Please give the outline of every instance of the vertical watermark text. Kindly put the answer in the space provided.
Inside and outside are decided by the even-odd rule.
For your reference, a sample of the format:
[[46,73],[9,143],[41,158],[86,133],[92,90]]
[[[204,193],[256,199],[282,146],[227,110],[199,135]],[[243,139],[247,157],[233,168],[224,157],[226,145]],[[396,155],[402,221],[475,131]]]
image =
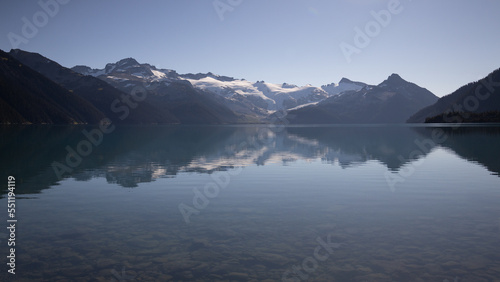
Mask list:
[[16,208],[16,200],[15,191],[16,187],[15,178],[12,176],[8,176],[8,187],[7,210],[8,214],[7,225],[7,229],[9,230],[9,234],[7,242],[9,249],[9,254],[7,257],[8,261],[7,264],[9,267],[8,272],[11,274],[15,274],[16,264],[16,225],[17,223],[15,206]]

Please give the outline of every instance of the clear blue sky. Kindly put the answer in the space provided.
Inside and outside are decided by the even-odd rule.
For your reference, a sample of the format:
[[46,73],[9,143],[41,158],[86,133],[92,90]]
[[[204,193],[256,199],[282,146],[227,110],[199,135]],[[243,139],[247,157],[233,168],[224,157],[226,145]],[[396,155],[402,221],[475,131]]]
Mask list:
[[[373,29],[370,44],[359,49],[360,54],[352,54],[350,64],[339,46],[343,42],[354,46],[355,28],[363,29],[374,19],[370,11],[388,10],[388,0],[218,0],[233,6],[219,17],[212,0],[177,0],[157,1],[101,0],[71,1],[59,7],[59,11],[44,18],[41,6],[35,1],[0,0],[0,49],[8,51],[12,48],[8,33],[23,36],[23,16],[33,24],[33,16],[38,16],[39,30],[17,46],[21,49],[40,53],[68,67],[80,64],[102,69],[106,63],[115,62],[126,57],[132,57],[143,63],[150,63],[161,68],[173,69],[181,73],[211,72],[254,81],[261,80],[274,83],[286,82],[301,85],[310,84],[318,86],[338,81],[343,77],[376,85],[392,73],[398,73],[404,78],[430,90],[439,96],[449,94],[463,84],[479,79],[500,66],[500,0],[400,0],[399,14],[392,14],[389,24],[379,30]],[[47,2],[57,0],[41,0]]]

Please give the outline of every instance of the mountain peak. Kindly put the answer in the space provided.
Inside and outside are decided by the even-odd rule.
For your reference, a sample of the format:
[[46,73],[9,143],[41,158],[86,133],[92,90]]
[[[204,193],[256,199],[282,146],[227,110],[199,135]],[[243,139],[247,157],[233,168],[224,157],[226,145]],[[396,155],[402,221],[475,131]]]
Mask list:
[[139,65],[139,63],[133,58],[129,57],[121,60],[116,63],[116,64],[118,67],[129,66]]
[[123,68],[125,68],[139,65],[139,64],[135,59],[130,57],[131,58],[125,58],[120,60],[115,63],[109,63],[106,65],[106,69]]
[[153,69],[157,69],[152,66],[147,64],[142,64],[142,65],[133,58],[129,57],[121,60],[115,63],[107,64],[104,70],[104,74],[121,73],[126,73],[134,75],[138,74],[142,76],[151,76],[154,74],[150,71]]
[[339,81],[338,85],[344,84],[355,85],[361,87],[361,88],[366,86],[368,85],[362,82],[354,81],[344,77]]
[[339,82],[339,84],[344,83],[353,83],[353,81],[347,78],[343,77]]
[[70,69],[78,73],[84,74],[88,75],[87,74],[92,72],[92,69],[90,67],[83,65],[77,65]]
[[378,85],[379,86],[383,87],[384,86],[399,86],[410,83],[408,82],[395,73],[392,73],[388,78]]
[[394,73],[390,75],[387,80],[389,82],[407,82],[402,78],[398,74]]

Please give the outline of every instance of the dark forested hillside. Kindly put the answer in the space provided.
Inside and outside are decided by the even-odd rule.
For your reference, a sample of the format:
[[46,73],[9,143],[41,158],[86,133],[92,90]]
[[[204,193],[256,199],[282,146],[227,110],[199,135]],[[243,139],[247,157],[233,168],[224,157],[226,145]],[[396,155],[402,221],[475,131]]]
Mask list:
[[23,64],[8,54],[0,50],[0,122],[5,124],[22,123],[36,123],[61,124],[84,123],[97,123],[105,116],[89,102],[64,88]]
[[146,123],[179,123],[178,119],[166,109],[162,111],[154,107],[150,103],[142,101],[140,104],[132,100],[131,105],[137,104],[137,106],[132,106],[128,105],[126,100],[129,94],[119,90],[99,79],[89,76],[82,75],[62,66],[57,63],[42,56],[36,53],[32,53],[20,50],[13,50],[9,53],[23,63],[77,95],[91,103],[107,117],[115,123],[125,123],[129,124]]
[[439,99],[436,103],[421,110],[414,114],[407,122],[416,123],[426,122],[426,118],[430,122],[469,122],[469,116],[472,116],[477,122],[481,122],[481,113],[500,111],[500,69],[497,69],[482,80],[465,85],[452,93]]

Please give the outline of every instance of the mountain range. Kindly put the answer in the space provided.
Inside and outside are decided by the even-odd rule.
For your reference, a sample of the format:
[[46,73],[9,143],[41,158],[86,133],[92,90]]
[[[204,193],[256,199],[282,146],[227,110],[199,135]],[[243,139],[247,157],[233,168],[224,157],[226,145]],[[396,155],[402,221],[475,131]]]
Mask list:
[[107,64],[104,69],[92,69],[86,66],[76,66],[71,69],[81,74],[96,77],[125,92],[129,92],[135,87],[141,86],[158,95],[163,95],[169,85],[179,83],[186,85],[190,85],[205,97],[218,101],[234,112],[240,114],[247,120],[261,120],[276,110],[284,110],[306,104],[319,102],[329,97],[348,90],[360,90],[365,84],[353,82],[347,79],[342,79],[339,84],[332,84],[321,87],[316,87],[311,85],[299,86],[285,83],[279,84],[267,83],[263,81],[252,82],[242,79],[216,75],[210,72],[205,74],[200,73],[179,75],[175,70],[159,69],[149,64],[141,64],[131,57],[114,63]]
[[403,123],[409,118],[411,114],[424,107],[432,104],[438,100],[436,96],[426,89],[406,81],[396,74],[393,74],[377,86],[366,85],[359,90],[346,91],[338,95],[332,96],[314,105],[309,105],[294,109],[288,112],[287,119],[293,123],[308,124],[313,123],[317,124],[340,123]]
[[[310,85],[301,86],[285,83],[277,84],[260,81],[254,82],[211,73],[179,74],[174,70],[157,68],[153,65],[138,62],[131,57],[107,65],[102,69],[94,69],[83,65],[67,68],[39,54],[16,49],[6,53],[0,50],[0,106],[2,110],[0,123],[44,123],[57,124],[80,123],[95,124],[107,119],[116,124],[214,124],[269,123],[275,113],[284,113],[284,122],[293,124],[358,123],[403,123],[409,121],[425,122],[425,118],[439,113],[442,108],[435,105],[443,102],[431,92],[394,74],[378,85],[372,85],[343,78],[339,82],[318,87]],[[493,110],[498,109],[498,103],[494,103]],[[437,106],[436,110],[424,110]]]
[[150,124],[154,123],[175,124],[179,123],[188,124],[214,124],[238,122],[237,115],[219,103],[206,97],[197,91],[188,83],[169,83],[158,87],[155,92],[149,91],[140,95],[148,95],[144,98],[133,97],[130,90],[122,89],[103,80],[87,75],[83,75],[70,69],[63,67],[57,63],[35,53],[31,53],[19,50],[12,50],[9,54],[16,59],[75,94],[91,103],[113,122],[131,124]]

